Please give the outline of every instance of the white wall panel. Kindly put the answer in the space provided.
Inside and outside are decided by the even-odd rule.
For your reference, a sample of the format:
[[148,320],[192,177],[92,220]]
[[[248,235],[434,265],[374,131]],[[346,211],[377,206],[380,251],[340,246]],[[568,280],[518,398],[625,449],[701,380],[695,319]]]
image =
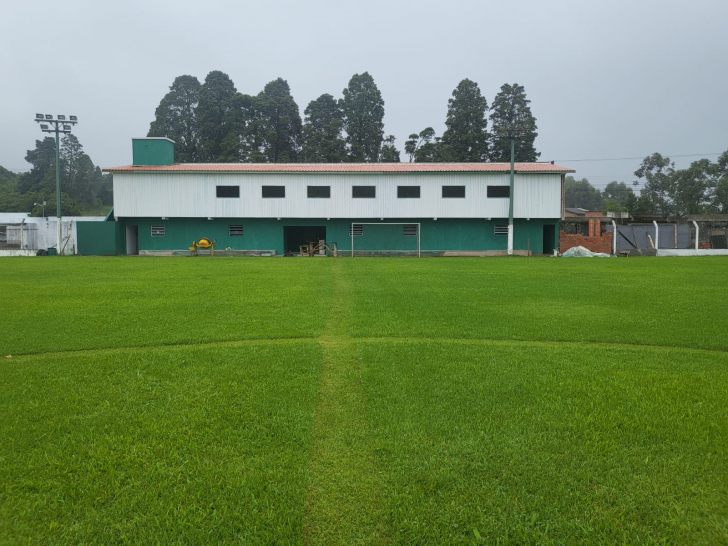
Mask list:
[[[114,214],[118,217],[315,218],[508,218],[508,198],[487,198],[487,185],[509,185],[508,173],[481,174],[463,173],[372,174],[336,173],[331,174],[279,173],[143,173],[115,173],[114,178]],[[561,174],[516,174],[514,216],[518,218],[559,218],[561,209]],[[420,185],[422,194],[419,199],[397,199],[398,185]],[[331,199],[307,198],[307,185],[327,185],[331,187]],[[216,185],[240,185],[240,198],[216,198]],[[286,187],[286,198],[261,198],[263,185],[282,185]],[[460,185],[466,188],[466,198],[442,198],[442,185]],[[372,185],[376,187],[376,198],[352,198],[353,185]]]

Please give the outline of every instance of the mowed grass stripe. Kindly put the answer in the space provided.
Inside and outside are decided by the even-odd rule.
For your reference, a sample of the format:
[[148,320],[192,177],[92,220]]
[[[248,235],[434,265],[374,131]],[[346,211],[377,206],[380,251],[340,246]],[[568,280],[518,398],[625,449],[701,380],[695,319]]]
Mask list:
[[304,540],[307,545],[384,544],[381,490],[367,419],[367,406],[358,353],[349,335],[351,306],[350,287],[341,270],[341,262],[335,260],[331,266],[333,295],[326,325],[319,340],[323,355],[317,408],[313,432],[310,478],[304,524]]
[[[518,339],[510,340],[504,340],[496,338],[473,338],[403,337],[391,336],[393,337],[378,337],[356,338],[357,342],[407,343],[416,342],[455,342],[463,344],[477,344],[485,342],[494,344],[513,345],[523,344],[548,347],[567,346],[590,348],[622,348],[639,347],[649,349],[673,349],[683,351],[693,351],[707,353],[727,353],[728,349],[693,348],[680,345],[656,345],[637,343],[624,343],[560,340],[546,341],[522,340]],[[63,355],[96,355],[143,351],[147,351],[156,348],[179,348],[232,347],[256,345],[295,343],[316,340],[313,338],[272,338],[268,339],[248,339],[199,343],[162,344],[154,346],[124,346],[112,348],[67,350],[38,353],[25,353],[5,356],[9,358],[39,358]]]

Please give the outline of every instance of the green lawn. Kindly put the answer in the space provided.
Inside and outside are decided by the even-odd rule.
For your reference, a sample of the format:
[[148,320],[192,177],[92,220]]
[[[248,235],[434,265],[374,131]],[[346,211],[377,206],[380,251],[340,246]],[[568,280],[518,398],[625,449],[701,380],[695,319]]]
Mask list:
[[0,400],[0,544],[42,543],[451,544],[594,544],[633,543],[728,544],[728,260],[717,257],[607,260],[519,259],[8,258],[0,261],[0,353]]

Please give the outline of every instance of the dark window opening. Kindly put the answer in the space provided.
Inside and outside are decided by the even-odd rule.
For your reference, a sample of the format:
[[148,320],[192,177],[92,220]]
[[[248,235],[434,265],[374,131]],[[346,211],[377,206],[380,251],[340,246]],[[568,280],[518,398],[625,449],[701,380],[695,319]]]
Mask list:
[[350,224],[349,229],[349,236],[363,236],[363,225],[361,224]]
[[216,186],[216,196],[219,198],[240,198],[240,186]]
[[465,198],[465,186],[442,186],[442,198]]
[[574,234],[584,236],[589,236],[589,226],[587,222],[571,222],[567,221],[562,223],[563,230],[565,234]]
[[262,198],[285,198],[285,186],[262,186]]
[[164,237],[166,232],[165,227],[164,225],[152,225],[151,228],[151,236],[154,237]]
[[416,236],[418,227],[416,224],[409,224],[403,226],[403,235],[406,236]]
[[495,225],[494,232],[495,236],[507,236],[508,234],[508,225]]
[[229,236],[243,236],[243,226],[241,225],[230,225],[229,228]]
[[492,186],[488,185],[487,188],[487,198],[510,198],[510,186]]
[[307,198],[330,198],[330,186],[307,186]]
[[397,198],[420,198],[420,186],[398,186],[397,193]]
[[352,198],[375,198],[376,194],[376,186],[352,186]]

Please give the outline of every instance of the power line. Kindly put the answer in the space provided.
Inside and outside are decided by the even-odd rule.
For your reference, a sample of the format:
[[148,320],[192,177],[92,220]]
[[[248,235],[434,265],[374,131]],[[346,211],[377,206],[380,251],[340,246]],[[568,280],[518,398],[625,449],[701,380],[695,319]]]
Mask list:
[[[644,156],[613,158],[576,159],[559,159],[553,160],[560,162],[589,162],[610,161],[633,160],[641,160],[653,154],[649,154]],[[694,157],[717,156],[722,154],[724,152],[719,152],[717,153],[682,154],[661,154],[664,158],[689,157]]]

